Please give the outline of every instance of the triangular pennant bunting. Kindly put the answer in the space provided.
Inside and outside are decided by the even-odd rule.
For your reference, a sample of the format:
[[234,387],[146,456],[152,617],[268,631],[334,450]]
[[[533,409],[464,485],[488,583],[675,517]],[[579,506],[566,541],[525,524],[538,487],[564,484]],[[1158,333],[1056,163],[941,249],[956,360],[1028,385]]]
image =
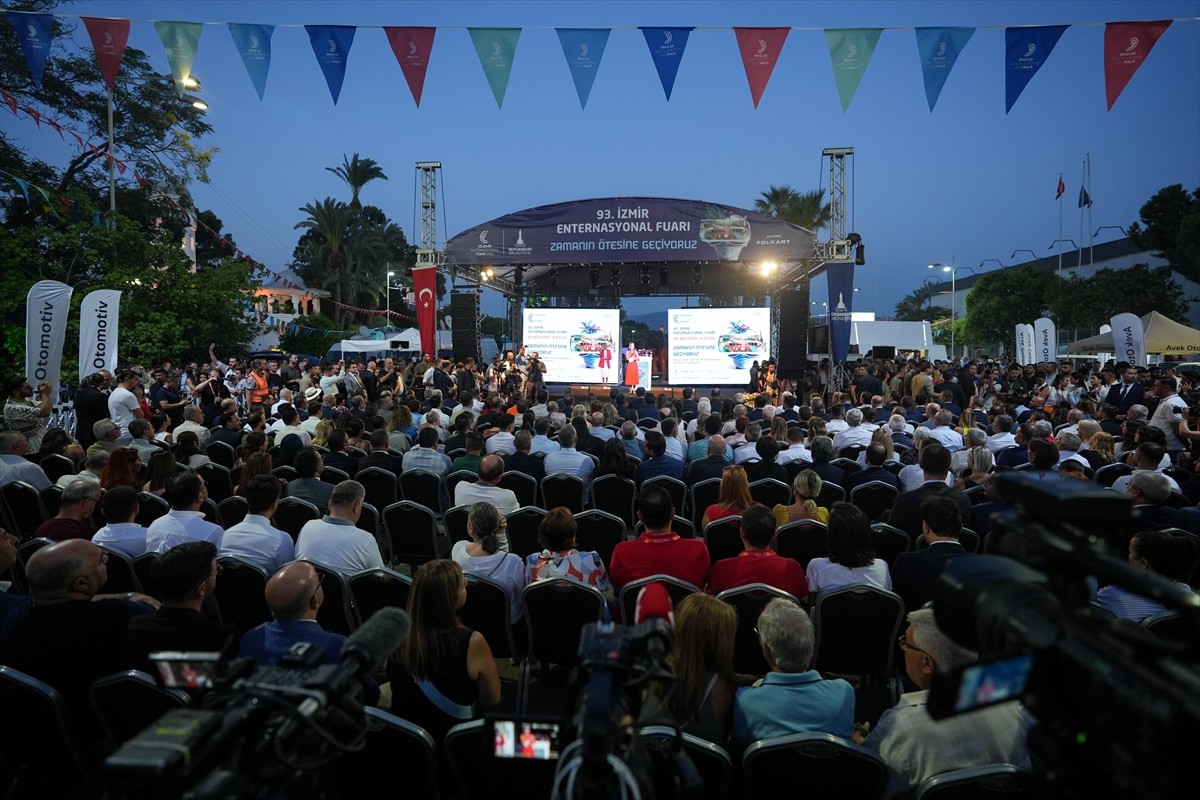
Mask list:
[[28,189],[29,189],[29,185],[27,181],[17,176],[11,176],[20,188],[27,203],[31,207]]
[[265,92],[265,88],[271,61],[271,42],[274,29],[274,25],[244,24],[229,23],[228,29],[258,96],[262,100]]
[[642,31],[661,83],[667,100],[670,100],[677,74],[692,28],[642,27]]
[[130,29],[130,22],[126,19],[115,19],[82,17],[87,29],[103,76],[110,92],[114,89],[117,76],[126,46]]
[[311,46],[323,73],[335,105],[339,98],[345,75],[349,52],[353,43],[356,30],[356,26],[321,26],[311,25],[305,27],[309,34]]
[[867,28],[863,29],[826,29],[824,33],[829,50],[836,84],[844,113],[847,111],[867,68],[882,32],[880,28]]
[[405,77],[416,106],[420,106],[425,78],[437,29],[432,27],[405,27],[385,26],[384,30],[394,54]]
[[515,52],[521,32],[521,28],[468,28],[474,46],[488,82],[499,108],[502,107],[512,69]]
[[762,95],[769,81],[789,32],[790,28],[746,28],[734,27],[735,33],[755,108],[757,108]]
[[178,95],[182,98],[184,94],[185,84],[190,75],[203,27],[201,23],[173,21],[155,21],[154,25],[164,46]]
[[1106,25],[1104,39],[1104,65],[1107,106],[1110,110],[1126,86],[1143,63],[1158,40],[1170,25],[1171,20],[1148,22],[1132,22],[1110,23]]
[[40,88],[45,64],[50,52],[53,40],[52,31],[53,16],[48,14],[24,13],[8,11],[6,15],[13,27],[31,73],[34,85]]
[[1006,113],[1009,112],[1031,79],[1041,68],[1068,26],[1044,26],[1034,27],[1007,28],[1005,32]]
[[611,29],[575,29],[561,28],[556,30],[581,103],[581,108],[586,108],[587,101],[602,59]]
[[921,60],[925,89],[929,108],[932,112],[959,55],[974,34],[975,28],[915,28],[919,55]]

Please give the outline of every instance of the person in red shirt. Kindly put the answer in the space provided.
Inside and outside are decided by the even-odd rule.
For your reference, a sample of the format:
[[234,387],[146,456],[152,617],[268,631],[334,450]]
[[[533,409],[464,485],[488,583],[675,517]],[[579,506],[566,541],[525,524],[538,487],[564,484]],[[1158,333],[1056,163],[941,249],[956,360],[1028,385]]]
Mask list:
[[740,535],[745,549],[736,557],[720,560],[712,566],[708,589],[711,594],[752,583],[763,583],[790,593],[802,600],[808,595],[808,587],[805,574],[799,562],[791,558],[782,557],[769,548],[777,529],[773,512],[762,504],[754,503],[743,512]]
[[638,504],[638,518],[645,524],[645,531],[635,540],[616,544],[611,560],[610,577],[614,590],[619,591],[627,583],[656,574],[669,575],[702,588],[707,581],[711,562],[706,545],[702,540],[682,538],[670,529],[675,512],[669,492],[660,487],[651,485],[643,489]]

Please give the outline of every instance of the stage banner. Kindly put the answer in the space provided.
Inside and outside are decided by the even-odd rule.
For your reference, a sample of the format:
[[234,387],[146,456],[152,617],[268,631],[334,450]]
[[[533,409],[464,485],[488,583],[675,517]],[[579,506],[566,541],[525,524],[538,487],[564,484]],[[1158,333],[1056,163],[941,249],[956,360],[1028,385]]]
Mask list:
[[834,364],[842,364],[847,360],[851,331],[851,314],[853,302],[853,288],[854,266],[853,262],[834,262],[828,264],[826,268],[830,330],[830,342],[831,358]]
[[929,109],[932,112],[959,55],[974,34],[976,28],[915,28],[916,37]]
[[417,107],[419,108],[423,92],[423,86],[430,59],[436,31],[435,27],[407,27],[385,26],[384,30],[393,52],[404,75]]
[[182,99],[185,89],[184,82],[189,76],[195,57],[203,27],[201,23],[176,21],[155,21],[154,25],[163,44],[178,94]]
[[670,100],[677,74],[692,28],[641,27],[642,31],[665,94],[667,100]]
[[1015,358],[1018,363],[1023,365],[1029,363],[1026,359],[1028,348],[1025,335],[1025,325],[1019,323],[1014,326],[1015,348]]
[[1032,324],[1024,324],[1022,327],[1024,340],[1026,344],[1026,350],[1024,364],[1031,364],[1035,363],[1037,359],[1036,354],[1036,333]]
[[511,73],[517,45],[521,32],[521,28],[468,28],[474,47],[499,108],[502,106]]
[[349,54],[356,32],[356,26],[329,25],[329,26],[305,25],[313,51],[324,75],[334,103],[336,106],[343,85]]
[[436,353],[435,346],[436,305],[437,297],[436,276],[437,272],[435,267],[413,268],[412,277],[414,295],[416,299],[417,324],[420,334],[422,351],[432,355]]
[[1010,27],[1005,29],[1006,113],[1008,113],[1030,81],[1042,67],[1068,26],[1057,26],[1025,27]]
[[1050,318],[1043,317],[1035,320],[1034,325],[1034,338],[1036,362],[1057,362],[1057,343],[1055,323]]
[[40,281],[31,287],[27,296],[26,327],[26,376],[34,387],[44,382],[50,383],[56,397],[61,371],[62,353],[73,288],[58,281]]
[[546,368],[545,379],[551,383],[622,385],[624,373],[623,351],[618,340],[620,333],[619,309],[563,309],[525,308],[523,312],[521,343],[525,345],[527,355],[536,352]]
[[828,29],[824,31],[830,54],[836,84],[841,101],[844,114],[847,110],[864,75],[882,32],[880,28],[863,28],[861,29]]
[[130,29],[130,21],[126,19],[114,19],[82,17],[89,34],[103,77],[110,92],[114,89],[116,79],[127,43]]
[[812,234],[797,226],[748,210],[693,200],[639,197],[619,197],[566,202],[522,210],[476,226],[454,236],[445,245],[446,264],[479,265],[674,263],[756,261],[795,262],[812,256]]
[[1111,318],[1112,334],[1116,361],[1124,361],[1131,365],[1144,366],[1148,365],[1147,352],[1144,331],[1141,320],[1135,313],[1122,313]]
[[30,70],[34,85],[40,88],[45,63],[49,55],[53,39],[51,28],[54,17],[50,14],[9,12],[5,12],[18,38],[22,51]]
[[271,63],[271,43],[274,29],[274,25],[246,24],[230,23],[227,26],[258,96],[262,100],[264,96],[266,83]]
[[729,385],[744,386],[749,383],[749,370],[756,362],[760,365],[770,358],[770,308],[684,308],[668,310],[668,384],[682,386],[709,385]]
[[586,104],[602,59],[611,29],[606,28],[596,29],[560,28],[556,29],[582,108],[586,109]]
[[757,107],[779,57],[790,29],[786,28],[748,28],[734,27],[735,33],[755,108]]
[[120,290],[98,290],[88,294],[80,305],[80,326],[79,375],[80,379],[104,369],[116,373],[119,332],[119,310],[121,295]]
[[1110,111],[1126,86],[1145,60],[1160,37],[1171,24],[1171,20],[1110,23],[1105,26],[1104,45],[1104,65],[1107,106]]

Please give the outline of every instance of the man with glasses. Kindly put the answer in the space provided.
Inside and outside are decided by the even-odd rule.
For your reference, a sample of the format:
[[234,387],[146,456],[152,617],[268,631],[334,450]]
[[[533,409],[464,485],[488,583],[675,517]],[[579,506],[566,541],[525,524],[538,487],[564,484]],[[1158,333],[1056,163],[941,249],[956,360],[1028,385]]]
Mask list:
[[875,729],[865,736],[870,726],[858,726],[853,739],[879,755],[888,766],[889,778],[887,797],[905,793],[932,775],[952,770],[1002,763],[1028,767],[1025,730],[1019,704],[1010,702],[935,721],[927,711],[928,692],[938,671],[952,670],[976,662],[979,655],[956,644],[937,626],[933,609],[919,609],[908,613],[909,626],[899,641],[904,657],[906,672],[919,691],[904,694],[897,705],[884,713]]
[[55,516],[42,523],[35,532],[35,537],[46,538],[56,542],[72,539],[91,539],[95,531],[88,521],[95,512],[103,493],[97,483],[78,477],[63,490],[59,511]]
[[128,631],[129,643],[141,654],[164,651],[223,652],[234,639],[234,628],[209,619],[202,613],[205,600],[212,595],[221,571],[220,565],[216,562],[217,548],[207,540],[181,544],[164,553],[153,563],[151,575],[156,591],[162,599],[162,604],[153,615],[144,615],[130,620]]
[[219,548],[224,532],[220,526],[206,520],[201,509],[208,498],[206,481],[194,472],[189,471],[175,474],[168,482],[164,496],[172,506],[167,515],[155,519],[147,529],[146,552],[164,553],[177,545],[190,541],[208,541]]

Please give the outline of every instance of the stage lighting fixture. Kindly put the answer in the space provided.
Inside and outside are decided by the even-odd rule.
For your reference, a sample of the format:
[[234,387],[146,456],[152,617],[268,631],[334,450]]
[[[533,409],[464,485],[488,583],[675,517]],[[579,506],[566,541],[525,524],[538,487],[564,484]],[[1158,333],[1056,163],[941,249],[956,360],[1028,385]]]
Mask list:
[[554,288],[557,286],[558,276],[558,269],[549,271],[548,284],[549,288]]
[[600,275],[599,270],[594,268],[590,270],[589,274],[592,290],[598,290],[600,287]]
[[515,290],[520,290],[523,284],[524,268],[520,267],[517,267],[514,272],[513,282]]
[[665,266],[661,266],[659,272],[659,288],[668,288],[669,284],[669,269]]
[[856,248],[855,265],[865,265],[865,244],[859,243]]
[[761,263],[761,271],[764,276],[770,276],[777,268],[777,264],[772,261],[766,261]]
[[495,275],[494,269],[490,267],[486,267],[480,271],[480,280],[485,282],[491,280]]
[[703,278],[703,266],[694,266],[693,269],[693,282],[697,285],[702,284]]
[[610,268],[610,284],[617,287],[621,281],[621,269],[615,266]]
[[643,287],[648,287],[650,283],[650,268],[647,266],[643,266],[639,268],[639,284]]

